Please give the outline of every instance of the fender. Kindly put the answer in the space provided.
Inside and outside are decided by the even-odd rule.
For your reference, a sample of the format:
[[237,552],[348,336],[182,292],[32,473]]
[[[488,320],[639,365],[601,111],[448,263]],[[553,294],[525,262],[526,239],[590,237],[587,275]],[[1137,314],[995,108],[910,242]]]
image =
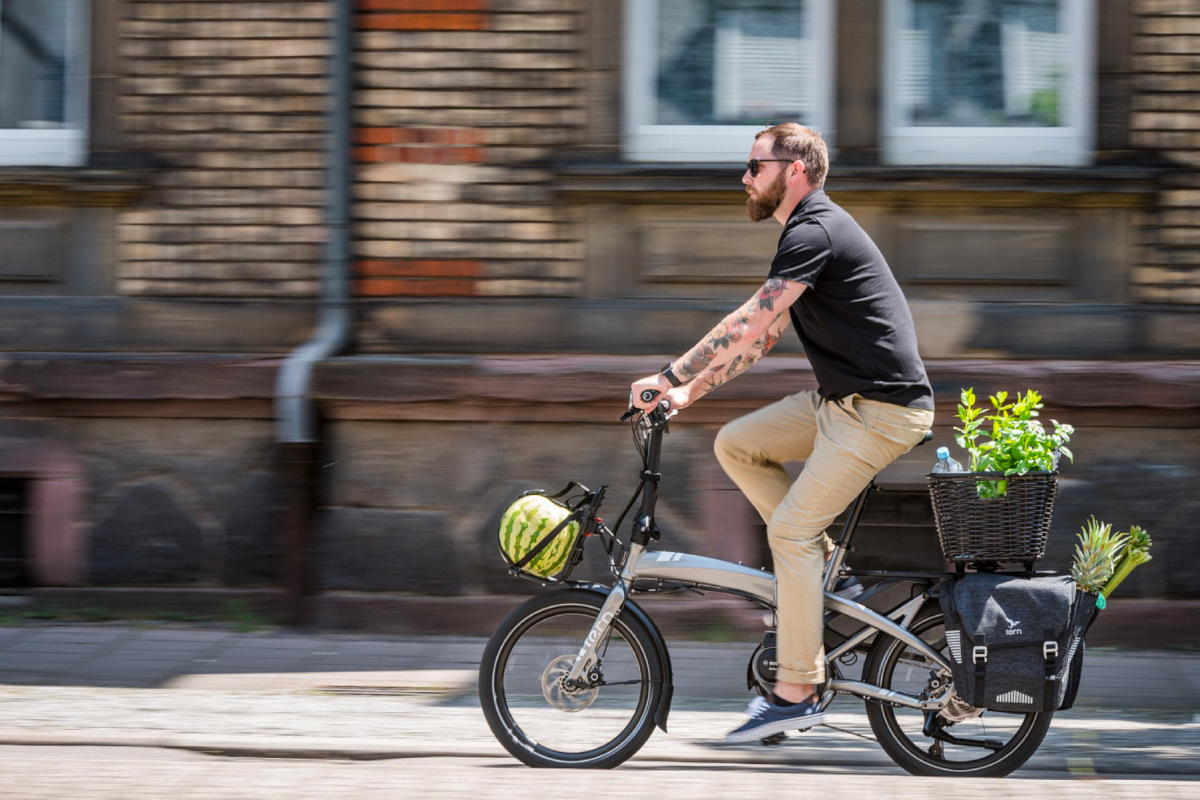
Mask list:
[[[653,644],[664,670],[664,683],[661,698],[654,712],[654,722],[663,732],[667,732],[667,721],[673,697],[673,670],[666,642],[660,631],[648,614],[633,601],[627,598],[624,604],[622,613],[628,613],[644,625],[651,637]],[[603,598],[607,597],[611,588],[607,585],[588,582],[567,581],[567,585],[573,588],[592,592]]]

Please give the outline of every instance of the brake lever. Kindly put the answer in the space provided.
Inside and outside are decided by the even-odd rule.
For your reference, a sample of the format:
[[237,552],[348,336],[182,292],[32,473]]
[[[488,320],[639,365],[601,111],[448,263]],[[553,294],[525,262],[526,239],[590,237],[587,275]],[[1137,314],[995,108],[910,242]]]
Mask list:
[[633,401],[634,396],[632,390],[629,392],[628,409],[620,418],[620,422],[627,422],[639,413],[642,410],[634,406]]
[[[669,420],[673,417],[678,414],[678,409],[673,408],[670,402],[664,398],[659,401],[657,409],[663,415],[664,421]],[[620,421],[625,422],[632,418],[638,413],[646,414],[648,413],[633,405],[633,392],[631,391],[629,397],[629,409],[621,416]],[[649,402],[662,394],[656,390],[646,389],[641,394],[641,399],[645,402]]]

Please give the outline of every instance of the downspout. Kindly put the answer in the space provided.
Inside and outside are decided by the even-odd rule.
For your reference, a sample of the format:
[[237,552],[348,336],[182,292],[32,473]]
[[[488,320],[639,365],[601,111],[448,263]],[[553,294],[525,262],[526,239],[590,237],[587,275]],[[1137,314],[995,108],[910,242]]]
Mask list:
[[309,620],[308,597],[311,591],[309,563],[318,484],[317,475],[321,447],[310,390],[315,363],[343,351],[351,337],[351,317],[348,301],[348,275],[351,258],[351,132],[353,117],[353,60],[352,45],[354,0],[335,0],[329,105],[329,134],[326,149],[327,198],[326,211],[328,235],[323,263],[316,329],[310,339],[288,354],[277,375],[275,389],[276,442],[284,488],[283,570],[290,622],[301,625]]

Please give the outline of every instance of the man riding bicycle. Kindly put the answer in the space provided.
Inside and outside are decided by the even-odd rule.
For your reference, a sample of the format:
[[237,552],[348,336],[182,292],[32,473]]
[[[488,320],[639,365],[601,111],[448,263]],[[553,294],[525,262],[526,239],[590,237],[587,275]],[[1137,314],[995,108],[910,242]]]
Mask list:
[[[750,720],[727,735],[727,742],[751,742],[789,730],[810,728],[824,721],[817,686],[825,681],[823,654],[823,567],[834,546],[824,530],[882,469],[921,440],[933,422],[933,394],[918,349],[912,316],[901,290],[879,249],[851,216],[827,197],[823,187],[828,168],[827,146],[818,133],[792,122],[770,127],[757,134],[742,181],[748,193],[747,212],[754,222],[774,217],[784,228],[766,281],[756,294],[665,370],[632,383],[634,403],[648,411],[660,398],[644,402],[642,392],[649,390],[663,396],[679,410],[751,367],[773,347],[790,323],[794,323],[819,388],[794,394],[723,426],[714,445],[719,463],[765,520],[777,578],[778,676],[770,698],[750,704]],[[794,482],[782,466],[788,461],[804,461],[801,474]]]

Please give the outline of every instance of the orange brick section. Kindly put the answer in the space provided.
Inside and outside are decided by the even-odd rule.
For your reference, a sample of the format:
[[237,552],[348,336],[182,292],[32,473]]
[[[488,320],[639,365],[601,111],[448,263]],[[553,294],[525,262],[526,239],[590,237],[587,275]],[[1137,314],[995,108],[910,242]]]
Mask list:
[[422,31],[456,31],[487,30],[490,17],[490,0],[359,0],[358,7],[361,12],[358,16],[357,27],[363,30]]
[[359,0],[357,5],[360,10],[370,12],[388,11],[397,12],[485,12],[490,10],[490,0]]
[[466,281],[448,281],[409,279],[360,279],[355,282],[355,295],[362,297],[403,297],[472,296],[477,294],[475,282]]
[[388,14],[360,15],[357,24],[359,30],[415,31],[471,31],[488,29],[488,15],[474,14],[446,13],[447,14]]
[[481,277],[483,270],[482,262],[461,260],[368,260],[357,262],[356,269],[355,293],[359,296],[369,297],[406,296],[472,296],[478,294],[476,281]]
[[480,146],[486,143],[486,133],[480,129],[460,128],[402,128],[371,127],[356,129],[355,160],[360,163],[385,163],[389,162],[442,164],[465,163],[482,163],[486,161],[486,150]]

